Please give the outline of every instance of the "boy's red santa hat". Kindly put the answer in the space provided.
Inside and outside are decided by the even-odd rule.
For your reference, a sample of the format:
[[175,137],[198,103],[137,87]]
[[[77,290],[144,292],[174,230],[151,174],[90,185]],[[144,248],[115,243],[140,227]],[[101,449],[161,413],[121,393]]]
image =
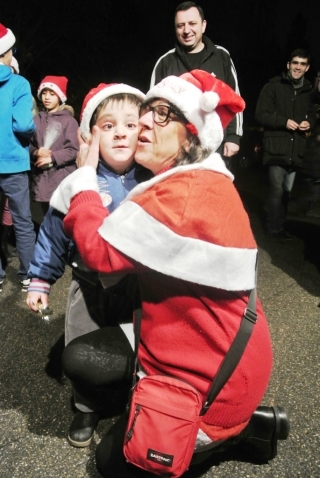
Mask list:
[[0,23],[0,55],[4,54],[5,53],[12,48],[16,41],[15,37],[10,29],[6,28],[3,24]]
[[65,103],[67,99],[66,93],[68,80],[66,77],[62,76],[46,76],[41,82],[39,87],[37,93],[38,98],[41,99],[41,94],[43,90],[47,88],[54,91],[58,96],[63,104],[64,103]]
[[161,82],[150,89],[146,96],[146,101],[156,98],[162,98],[167,100],[175,106],[178,107],[185,117],[191,124],[187,126],[188,130],[199,138],[202,147],[211,151],[216,151],[223,140],[223,131],[236,114],[244,110],[245,106],[244,100],[231,88],[226,84],[212,75],[202,70],[194,70],[178,77],[172,76],[163,79]]
[[125,84],[119,83],[120,84],[115,83],[107,84],[101,83],[96,87],[90,90],[84,99],[80,116],[81,121],[80,126],[81,135],[85,140],[88,139],[88,135],[90,134],[90,122],[93,114],[96,109],[102,101],[111,96],[118,94],[130,94],[134,95],[143,103],[145,96],[140,90]]

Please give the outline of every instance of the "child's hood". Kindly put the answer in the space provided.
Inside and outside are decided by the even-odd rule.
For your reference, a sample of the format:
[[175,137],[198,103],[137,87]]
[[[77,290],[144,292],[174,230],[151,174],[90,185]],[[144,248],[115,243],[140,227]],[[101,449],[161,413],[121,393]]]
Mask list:
[[61,104],[59,107],[58,111],[56,112],[62,111],[60,112],[64,111],[68,111],[74,118],[74,110],[72,106],[65,104]]

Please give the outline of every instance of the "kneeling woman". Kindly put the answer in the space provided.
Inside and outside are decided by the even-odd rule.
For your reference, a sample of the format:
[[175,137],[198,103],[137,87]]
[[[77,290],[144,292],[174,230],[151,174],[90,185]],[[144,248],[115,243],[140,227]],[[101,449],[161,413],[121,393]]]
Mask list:
[[[255,285],[255,268],[257,248],[246,213],[232,181],[233,177],[216,151],[223,139],[223,130],[236,113],[244,108],[244,101],[226,85],[207,73],[197,70],[180,77],[168,77],[149,91],[141,110],[139,139],[135,160],[153,172],[154,178],[136,187],[118,209],[109,215],[103,206],[97,191],[95,169],[98,158],[95,154],[98,131],[84,163],[85,167],[78,170],[66,180],[55,194],[60,199],[53,206],[64,204],[62,213],[69,210],[64,223],[66,231],[75,241],[88,267],[108,274],[123,273],[137,273],[142,305],[141,338],[138,355],[140,368],[146,374],[167,374],[186,381],[199,390],[205,400],[209,387],[238,330],[250,291]],[[266,319],[259,300],[257,306],[258,319],[249,342],[236,369],[201,421],[201,435],[204,443],[234,443],[233,436],[246,441],[261,462],[275,457],[277,440],[287,438],[289,425],[285,412],[280,408],[258,407],[268,386],[272,364],[271,340]],[[93,401],[93,389],[129,378],[133,370],[132,355],[125,335],[119,327],[117,331],[98,331],[71,342],[64,352],[64,364],[66,373],[83,394],[88,389],[88,400]],[[123,437],[114,438],[116,427],[111,429],[98,447],[97,462],[99,471],[105,476],[126,476],[125,461],[119,458]],[[91,357],[78,351],[87,348]]]

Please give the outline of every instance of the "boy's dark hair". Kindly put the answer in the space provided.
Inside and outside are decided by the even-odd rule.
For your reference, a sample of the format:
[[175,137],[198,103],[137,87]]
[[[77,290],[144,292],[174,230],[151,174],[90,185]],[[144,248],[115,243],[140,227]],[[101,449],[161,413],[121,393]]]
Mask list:
[[178,11],[185,11],[190,9],[191,8],[195,7],[198,11],[203,22],[204,20],[204,13],[202,8],[194,2],[188,1],[186,1],[177,6],[177,7],[175,11],[175,18]]
[[123,93],[119,93],[110,96],[104,99],[97,107],[93,113],[90,122],[90,131],[95,124],[96,124],[100,111],[108,104],[112,102],[115,103],[127,102],[138,108],[140,107],[141,103],[141,102],[137,96],[133,94]]
[[310,55],[306,50],[302,48],[297,48],[299,49],[295,49],[290,55],[289,63],[290,62],[291,62],[294,57],[306,58],[309,65],[310,61]]

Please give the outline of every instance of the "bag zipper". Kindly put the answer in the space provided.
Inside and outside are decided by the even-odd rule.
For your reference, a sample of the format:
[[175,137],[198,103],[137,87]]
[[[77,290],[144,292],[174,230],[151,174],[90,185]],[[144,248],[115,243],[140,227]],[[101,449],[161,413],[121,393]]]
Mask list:
[[139,404],[137,404],[135,411],[133,420],[131,428],[128,431],[126,435],[126,444],[131,440],[136,421],[141,409],[141,405]]

